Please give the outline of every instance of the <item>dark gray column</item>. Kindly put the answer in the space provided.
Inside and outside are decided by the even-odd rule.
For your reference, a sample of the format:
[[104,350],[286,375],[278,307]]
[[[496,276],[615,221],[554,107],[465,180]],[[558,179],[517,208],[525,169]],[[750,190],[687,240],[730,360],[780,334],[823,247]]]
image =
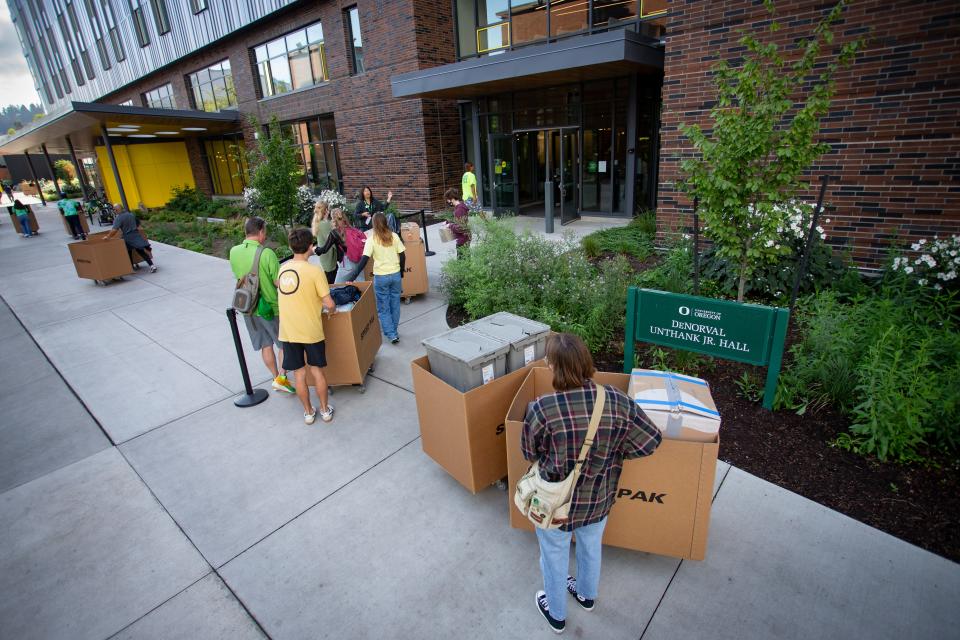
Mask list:
[[87,179],[84,169],[77,156],[73,144],[68,134],[65,138],[77,173],[84,199],[89,198]]
[[101,130],[104,142],[118,189],[122,205],[125,210],[129,211],[129,207],[116,162],[114,153],[110,142],[108,133],[104,125],[101,125]]
[[24,155],[26,159],[32,175],[33,179],[38,191],[38,195],[41,201],[44,206],[46,205],[46,201],[43,195],[42,189],[33,164],[28,151],[24,149]]
[[637,149],[637,86],[638,78],[636,74],[631,74],[630,78],[626,128],[627,148],[625,176],[626,180],[625,191],[625,214],[632,218],[636,210],[635,196]]
[[41,143],[41,149],[44,157],[54,182],[56,191],[59,197],[63,200],[64,194],[57,179],[55,168],[48,153],[45,143]]
[[484,201],[483,178],[482,167],[484,167],[484,160],[482,157],[482,149],[481,145],[479,111],[480,104],[478,100],[473,100],[471,107],[472,128],[475,156],[472,160],[474,166],[477,183],[478,204],[482,206]]

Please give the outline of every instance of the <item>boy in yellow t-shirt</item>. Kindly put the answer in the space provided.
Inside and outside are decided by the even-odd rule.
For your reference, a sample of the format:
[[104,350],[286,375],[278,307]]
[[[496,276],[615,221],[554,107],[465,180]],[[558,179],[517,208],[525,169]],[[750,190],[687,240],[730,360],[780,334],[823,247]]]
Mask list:
[[279,336],[283,349],[283,362],[286,369],[294,371],[297,395],[304,407],[304,419],[307,426],[314,423],[317,412],[311,404],[305,366],[309,366],[315,382],[320,405],[320,418],[327,423],[333,419],[334,408],[328,401],[328,389],[323,370],[326,364],[324,334],[321,314],[324,307],[330,315],[336,314],[336,305],[331,297],[325,273],[318,267],[307,261],[314,248],[314,236],[308,228],[298,228],[291,231],[288,237],[288,243],[294,254],[292,259],[281,266],[277,282],[280,321]]

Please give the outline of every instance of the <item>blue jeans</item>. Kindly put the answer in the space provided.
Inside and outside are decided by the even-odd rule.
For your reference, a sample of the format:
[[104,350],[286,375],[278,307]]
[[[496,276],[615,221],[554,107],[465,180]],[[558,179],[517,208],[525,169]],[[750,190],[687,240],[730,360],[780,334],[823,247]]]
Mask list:
[[374,289],[379,318],[383,334],[389,339],[395,339],[397,335],[400,313],[400,300],[402,289],[402,281],[400,271],[393,274],[374,276]]
[[17,215],[21,228],[22,232],[25,236],[29,236],[33,235],[30,224],[28,215]]
[[540,548],[540,563],[550,616],[558,620],[565,620],[566,615],[567,595],[566,586],[569,567],[569,549],[572,535],[576,533],[577,592],[585,599],[595,599],[597,596],[601,565],[602,536],[607,521],[606,517],[599,522],[576,529],[572,532],[565,532],[558,529],[544,530],[537,527],[536,532]]
[[[351,273],[356,267],[358,263],[351,261],[348,257],[344,256],[343,259],[343,263],[338,269],[337,274],[335,279],[335,283],[342,283],[347,281],[347,275]],[[365,281],[365,276],[362,270],[357,276],[355,280],[358,281]]]

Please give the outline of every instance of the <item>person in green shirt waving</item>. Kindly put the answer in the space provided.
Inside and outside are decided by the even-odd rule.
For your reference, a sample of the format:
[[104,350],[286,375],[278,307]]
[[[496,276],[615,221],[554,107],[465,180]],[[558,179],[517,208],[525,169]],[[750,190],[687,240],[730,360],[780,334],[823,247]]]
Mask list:
[[[264,363],[274,377],[272,385],[274,390],[295,395],[296,390],[286,377],[286,371],[282,365],[282,352],[279,366],[274,347],[281,348],[279,340],[279,311],[277,287],[276,283],[280,268],[279,261],[274,251],[265,247],[261,253],[259,267],[259,296],[256,310],[248,315],[244,313],[244,318],[251,342],[254,348],[260,351]],[[230,250],[229,259],[234,277],[239,280],[250,272],[258,248],[265,243],[267,235],[266,223],[261,217],[250,217],[245,224],[245,240]]]

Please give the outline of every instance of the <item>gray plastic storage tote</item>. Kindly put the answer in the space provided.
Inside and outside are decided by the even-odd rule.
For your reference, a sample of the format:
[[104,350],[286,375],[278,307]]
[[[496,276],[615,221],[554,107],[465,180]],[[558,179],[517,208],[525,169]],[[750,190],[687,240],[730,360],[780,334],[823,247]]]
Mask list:
[[506,357],[510,346],[500,341],[460,327],[425,340],[421,343],[426,347],[431,372],[448,384],[463,392],[474,389],[506,374]]
[[506,312],[500,312],[475,321],[465,326],[474,332],[510,344],[510,349],[507,359],[507,373],[512,372],[522,368],[535,360],[543,358],[545,354],[545,345],[550,329],[548,325]]

